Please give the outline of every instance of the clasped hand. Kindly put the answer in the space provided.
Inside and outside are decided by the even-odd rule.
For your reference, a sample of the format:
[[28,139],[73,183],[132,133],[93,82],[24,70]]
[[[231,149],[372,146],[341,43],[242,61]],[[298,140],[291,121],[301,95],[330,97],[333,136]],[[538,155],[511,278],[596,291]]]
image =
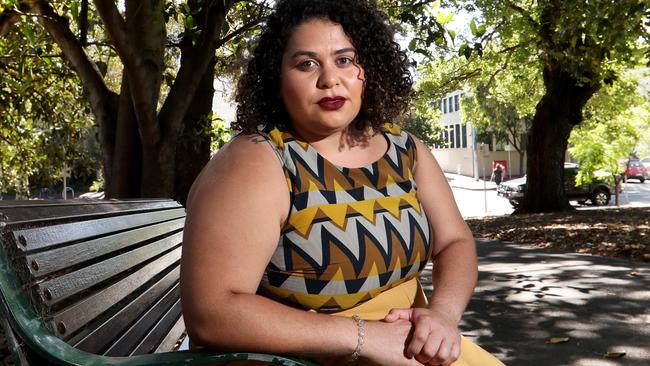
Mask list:
[[439,310],[426,308],[410,308],[408,309],[392,309],[384,319],[385,323],[394,323],[406,320],[411,323],[410,335],[406,340],[404,354],[409,359],[413,358],[423,365],[449,365],[458,359],[460,352],[460,335],[456,323],[450,316]]

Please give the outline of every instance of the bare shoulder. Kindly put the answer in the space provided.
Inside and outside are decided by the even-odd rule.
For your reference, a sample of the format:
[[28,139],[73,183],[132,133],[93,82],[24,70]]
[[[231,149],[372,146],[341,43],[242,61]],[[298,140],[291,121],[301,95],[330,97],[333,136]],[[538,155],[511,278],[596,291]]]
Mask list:
[[233,195],[238,195],[240,200],[245,200],[249,197],[253,198],[258,195],[274,195],[278,198],[284,198],[288,193],[281,164],[273,149],[263,136],[257,135],[239,135],[224,146],[214,155],[197,178],[191,189],[187,202],[190,210],[201,202],[218,198],[222,203]]

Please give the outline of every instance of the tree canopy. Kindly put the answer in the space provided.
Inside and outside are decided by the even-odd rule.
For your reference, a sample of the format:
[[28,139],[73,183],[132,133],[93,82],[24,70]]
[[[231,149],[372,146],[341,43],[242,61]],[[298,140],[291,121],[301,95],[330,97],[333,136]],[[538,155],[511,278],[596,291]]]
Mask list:
[[91,147],[95,139],[95,131],[87,103],[84,103],[81,87],[61,56],[58,47],[47,42],[45,32],[33,22],[20,23],[20,31],[10,33],[0,39],[0,134],[0,164],[2,171],[0,178],[0,192],[14,190],[20,198],[28,195],[30,181],[39,186],[48,186],[60,179],[64,165],[73,167],[79,179],[92,179],[99,167],[95,149]]
[[[452,5],[477,16],[471,27],[472,33],[459,48],[458,53],[469,60],[458,67],[459,75],[479,76],[480,82],[475,85],[477,106],[495,113],[495,109],[517,117],[533,114],[526,145],[528,182],[523,203],[520,212],[543,212],[570,209],[563,187],[563,164],[571,130],[583,122],[585,106],[592,96],[604,86],[614,84],[625,66],[633,66],[648,62],[650,3],[642,0],[600,1],[568,0],[541,0],[530,2],[518,2],[507,0],[455,0]],[[511,103],[509,108],[501,102],[516,95],[503,94],[527,90],[525,84],[536,80],[540,84],[528,86],[529,94],[538,96],[532,109],[530,103]],[[498,81],[494,83],[489,82],[493,73]],[[483,55],[484,61],[471,61]],[[518,109],[516,105],[527,105]],[[517,74],[517,70],[526,70]]]
[[[272,8],[272,0],[231,1],[227,0],[149,1],[126,0],[120,3],[110,0],[0,0],[0,36],[5,47],[2,51],[9,53],[26,45],[30,49],[39,48],[45,52],[24,56],[46,64],[50,58],[59,64],[60,73],[42,69],[32,69],[40,78],[49,73],[53,79],[63,72],[74,87],[66,88],[61,82],[58,89],[76,93],[77,106],[63,108],[67,111],[91,111],[98,130],[107,197],[172,197],[183,202],[193,180],[209,158],[212,140],[223,131],[213,128],[218,119],[212,111],[213,83],[216,74],[237,75],[252,44],[251,39]],[[436,12],[437,5],[414,0],[404,1],[384,0],[376,3],[390,15],[392,22],[415,35],[420,43],[444,43],[445,31],[438,20],[447,21]],[[17,43],[8,41],[24,33],[28,37]],[[29,31],[42,35],[38,40],[29,38]],[[82,117],[69,115],[68,120],[82,121]],[[24,154],[23,163],[37,160]],[[21,142],[11,141],[9,145],[16,146]],[[25,170],[24,176],[34,172]]]

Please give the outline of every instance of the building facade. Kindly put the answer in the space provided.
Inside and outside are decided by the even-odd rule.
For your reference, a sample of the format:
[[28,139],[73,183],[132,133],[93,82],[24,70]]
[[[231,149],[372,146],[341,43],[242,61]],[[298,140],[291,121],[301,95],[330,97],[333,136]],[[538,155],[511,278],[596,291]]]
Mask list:
[[504,176],[507,180],[511,176],[520,176],[525,174],[525,159],[520,170],[519,153],[508,145],[498,144],[495,139],[489,144],[476,143],[476,133],[472,125],[462,120],[461,113],[461,102],[464,95],[463,91],[456,91],[445,96],[440,102],[441,115],[440,122],[443,127],[441,139],[446,142],[446,146],[435,146],[432,151],[443,171],[472,177],[489,179],[495,162],[499,162],[507,168]]

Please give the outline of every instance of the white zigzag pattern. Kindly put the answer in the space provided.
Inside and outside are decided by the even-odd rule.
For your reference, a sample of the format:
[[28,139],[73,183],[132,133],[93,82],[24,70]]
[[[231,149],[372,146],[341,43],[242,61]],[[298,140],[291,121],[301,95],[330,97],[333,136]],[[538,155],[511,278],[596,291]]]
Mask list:
[[[309,145],[306,152],[297,142],[292,142],[285,144],[287,151],[286,155],[288,160],[291,160],[291,155],[288,150],[290,149],[292,151],[302,158],[311,170],[316,174],[322,174],[318,171],[317,156],[317,152]],[[296,168],[293,162],[290,163],[293,167],[292,171],[295,175]]]
[[330,204],[320,192],[319,190],[312,190],[308,192],[307,203],[307,207],[309,207],[317,205]]
[[408,136],[406,132],[405,131],[401,131],[400,135],[386,134],[391,141],[396,145],[403,149],[405,149],[407,141],[408,141]]
[[[388,196],[393,196],[393,197],[402,195],[408,193],[395,183],[396,184],[391,184],[387,186],[386,187]],[[414,182],[412,178],[410,183],[414,184]]]
[[397,150],[394,144],[390,144],[389,148],[386,155],[395,165],[399,165],[398,161],[399,157]]
[[[323,246],[321,243],[321,235],[323,229],[327,230],[332,236],[336,238],[348,248],[359,261],[360,249],[358,238],[357,223],[360,223],[369,233],[375,237],[382,247],[384,252],[388,251],[388,242],[387,237],[388,233],[386,230],[384,220],[388,220],[395,228],[399,234],[403,235],[409,233],[410,224],[409,213],[416,219],[417,226],[421,228],[425,235],[425,239],[429,240],[429,228],[422,209],[420,215],[411,207],[402,210],[399,221],[388,212],[380,213],[376,215],[374,225],[362,216],[358,216],[349,218],[344,231],[329,221],[314,223],[311,228],[308,238],[304,238],[294,231],[288,232],[285,236],[288,240],[309,255],[310,258],[320,266],[324,266],[323,259]],[[286,270],[286,263],[284,257],[284,251],[282,247],[282,240],[272,257],[270,262],[282,270]],[[403,238],[407,246],[410,245],[410,237]]]

